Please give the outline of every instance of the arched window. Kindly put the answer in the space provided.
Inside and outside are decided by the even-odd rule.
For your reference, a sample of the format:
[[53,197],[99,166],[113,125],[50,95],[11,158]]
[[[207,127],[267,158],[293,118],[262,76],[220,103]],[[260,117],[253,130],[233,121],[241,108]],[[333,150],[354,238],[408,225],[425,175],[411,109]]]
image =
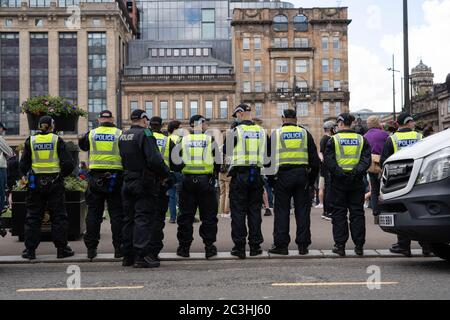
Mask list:
[[308,19],[305,15],[301,14],[300,14],[294,17],[294,30],[297,31],[304,32],[308,30]]
[[273,30],[276,32],[287,32],[288,30],[288,18],[284,15],[278,15],[274,17],[273,22]]

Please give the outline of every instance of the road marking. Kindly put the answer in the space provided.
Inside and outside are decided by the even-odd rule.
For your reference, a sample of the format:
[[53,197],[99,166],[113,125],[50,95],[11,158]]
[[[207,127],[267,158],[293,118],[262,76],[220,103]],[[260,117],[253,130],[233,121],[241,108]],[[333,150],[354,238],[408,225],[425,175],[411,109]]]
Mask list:
[[[364,286],[368,284],[368,282],[315,282],[317,283],[309,282],[302,282],[304,283],[298,282],[300,283],[273,283],[272,286],[278,286],[283,287],[283,286],[287,287],[292,286],[357,286],[364,285]],[[398,282],[370,282],[371,285],[394,285],[398,284]]]
[[98,290],[102,291],[109,290],[127,290],[138,289],[142,289],[145,287],[143,286],[117,286],[113,287],[92,287],[70,288],[37,288],[21,289],[17,289],[16,292],[52,292],[71,291],[94,291]]

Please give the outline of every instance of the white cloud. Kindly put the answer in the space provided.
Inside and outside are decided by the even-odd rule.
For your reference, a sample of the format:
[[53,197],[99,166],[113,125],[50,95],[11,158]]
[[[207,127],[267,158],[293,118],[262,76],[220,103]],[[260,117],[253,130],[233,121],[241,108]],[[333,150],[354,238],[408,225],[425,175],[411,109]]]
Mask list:
[[380,30],[382,26],[381,19],[381,9],[379,6],[375,5],[369,5],[366,10],[366,12],[368,16],[366,21],[366,25],[369,30]]

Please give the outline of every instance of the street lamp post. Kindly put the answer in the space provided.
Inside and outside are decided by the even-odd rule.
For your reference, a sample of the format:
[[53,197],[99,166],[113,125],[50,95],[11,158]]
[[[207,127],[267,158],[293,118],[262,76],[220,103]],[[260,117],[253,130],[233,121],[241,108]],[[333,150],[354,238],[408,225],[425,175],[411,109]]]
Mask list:
[[395,72],[400,72],[399,70],[395,70],[395,57],[393,54],[392,59],[392,67],[388,68],[387,70],[392,72],[393,86],[393,120],[396,121],[396,105],[395,98],[396,100],[395,82]]
[[408,9],[407,0],[403,0],[403,20],[404,54],[404,95],[405,93],[404,110],[407,112],[411,112],[411,104],[410,99],[409,82],[410,78],[409,73],[409,46],[408,23]]

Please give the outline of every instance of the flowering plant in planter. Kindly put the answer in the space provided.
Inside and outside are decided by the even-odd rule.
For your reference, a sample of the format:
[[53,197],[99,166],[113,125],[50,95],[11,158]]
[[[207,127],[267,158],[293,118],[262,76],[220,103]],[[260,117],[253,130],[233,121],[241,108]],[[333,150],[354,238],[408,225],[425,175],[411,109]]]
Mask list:
[[55,116],[80,116],[84,117],[87,116],[87,112],[79,107],[69,102],[62,97],[44,96],[39,96],[27,99],[22,105],[22,112],[34,115],[39,117],[44,115]]

